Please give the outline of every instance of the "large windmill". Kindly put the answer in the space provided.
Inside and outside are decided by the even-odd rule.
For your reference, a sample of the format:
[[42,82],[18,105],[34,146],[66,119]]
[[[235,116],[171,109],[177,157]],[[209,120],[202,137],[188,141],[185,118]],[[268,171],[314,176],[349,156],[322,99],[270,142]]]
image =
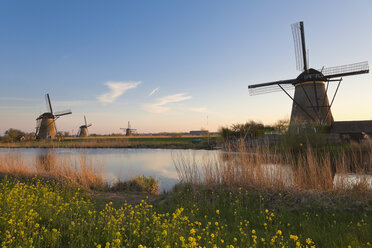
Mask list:
[[135,133],[136,129],[132,129],[130,123],[130,121],[128,121],[128,127],[126,128],[121,128],[119,129],[125,130],[126,134],[126,136],[131,136]]
[[88,135],[88,127],[92,126],[92,124],[87,124],[86,117],[85,115],[84,117],[84,125],[82,125],[79,127],[79,131],[77,135],[77,136],[82,137],[87,137]]
[[[331,112],[331,108],[343,77],[365,73],[369,72],[368,62],[364,62],[346,65],[327,68],[323,67],[320,71],[309,67],[305,43],[304,26],[302,22],[292,24],[292,31],[294,43],[297,68],[302,73],[296,78],[252,85],[248,86],[251,95],[267,93],[277,91],[283,91],[293,101],[290,122],[290,128],[296,126],[316,126],[331,125],[333,122],[333,117]],[[330,82],[337,82],[337,87],[330,103],[327,94]],[[287,91],[294,88],[295,92],[293,98]]]
[[42,114],[36,119],[37,123],[36,132],[36,138],[39,139],[45,139],[49,138],[52,139],[55,137],[56,133],[56,127],[55,122],[58,118],[62,116],[72,114],[71,110],[67,110],[54,113],[52,107],[50,99],[49,94],[46,94],[45,97],[46,101],[47,109],[48,112],[46,112]]

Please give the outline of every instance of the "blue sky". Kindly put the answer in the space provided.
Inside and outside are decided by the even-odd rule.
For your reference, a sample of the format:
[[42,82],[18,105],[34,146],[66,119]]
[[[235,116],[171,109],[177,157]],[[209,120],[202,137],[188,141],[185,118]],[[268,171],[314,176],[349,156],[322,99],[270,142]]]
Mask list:
[[[246,86],[250,84],[297,77],[290,24],[302,20],[305,24],[306,43],[310,53],[310,66],[316,68],[335,66],[369,60],[372,64],[372,1],[351,1],[198,1],[34,1],[0,0],[0,134],[11,127],[29,131],[34,131],[36,117],[46,110],[44,94],[49,92],[55,110],[71,109],[74,114],[60,118],[57,122],[57,129],[76,133],[84,115],[93,123],[90,133],[106,133],[119,132],[129,119],[138,132],[183,131],[196,130],[202,127],[215,131],[221,126],[252,120],[272,123],[279,119],[290,118],[291,100],[282,92],[250,97]],[[344,78],[332,109],[335,120],[372,119],[372,74]]]

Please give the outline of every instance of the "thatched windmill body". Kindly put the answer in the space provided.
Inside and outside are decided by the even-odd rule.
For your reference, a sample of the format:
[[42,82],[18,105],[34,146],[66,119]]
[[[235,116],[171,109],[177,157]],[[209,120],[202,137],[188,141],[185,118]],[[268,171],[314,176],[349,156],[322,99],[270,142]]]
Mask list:
[[[305,39],[303,22],[292,24],[292,31],[293,35],[296,58],[297,69],[302,73],[296,78],[271,82],[260,84],[248,85],[251,95],[267,93],[277,91],[283,91],[293,101],[290,122],[290,127],[301,126],[318,126],[331,125],[333,122],[333,117],[331,112],[331,108],[343,77],[365,73],[369,72],[368,62],[364,62],[340,66],[325,68],[318,70],[308,67],[308,61],[306,53]],[[327,94],[330,82],[338,82],[337,87],[330,103]],[[293,97],[287,91],[292,89],[296,90]]]
[[85,124],[80,126],[79,129],[78,135],[76,136],[81,137],[87,137],[88,135],[88,127],[92,126],[92,124],[87,124],[86,117],[85,115],[84,117],[84,122]]
[[46,138],[54,139],[57,133],[56,128],[55,122],[58,118],[62,116],[72,114],[71,110],[67,110],[58,112],[57,113],[53,113],[53,111],[50,99],[49,94],[44,95],[46,99],[47,111],[49,111],[42,114],[36,119],[37,123],[36,132],[36,138],[39,139],[48,139]]

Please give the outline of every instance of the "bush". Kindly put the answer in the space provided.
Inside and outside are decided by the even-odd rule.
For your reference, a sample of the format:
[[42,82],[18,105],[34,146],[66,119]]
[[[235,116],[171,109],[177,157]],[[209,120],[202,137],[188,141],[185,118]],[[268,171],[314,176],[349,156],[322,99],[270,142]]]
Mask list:
[[3,142],[7,143],[11,142],[20,141],[25,135],[25,133],[21,131],[16,129],[11,128],[6,131],[4,137],[0,140]]
[[117,191],[121,192],[125,191],[138,192],[143,192],[151,194],[156,195],[159,193],[159,184],[157,180],[152,177],[138,176],[137,177],[131,180],[127,181],[122,181],[119,179],[111,188],[112,191]]

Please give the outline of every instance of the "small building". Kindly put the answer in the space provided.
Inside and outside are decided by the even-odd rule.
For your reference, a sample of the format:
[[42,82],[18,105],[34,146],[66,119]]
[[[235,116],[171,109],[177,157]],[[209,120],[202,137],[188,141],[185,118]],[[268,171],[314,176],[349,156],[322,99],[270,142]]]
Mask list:
[[337,121],[333,122],[332,126],[330,131],[331,135],[335,135],[339,137],[341,140],[348,141],[360,141],[366,138],[371,137],[372,137],[372,120],[364,120],[362,121]]

